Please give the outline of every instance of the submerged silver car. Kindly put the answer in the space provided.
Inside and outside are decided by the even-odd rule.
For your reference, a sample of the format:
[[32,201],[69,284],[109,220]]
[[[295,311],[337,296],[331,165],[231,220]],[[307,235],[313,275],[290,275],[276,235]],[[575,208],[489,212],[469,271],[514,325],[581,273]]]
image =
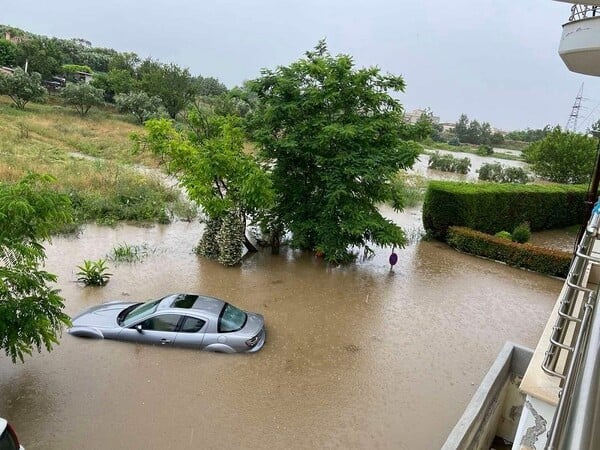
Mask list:
[[91,307],[72,319],[72,327],[67,331],[75,336],[104,339],[112,339],[162,345],[173,345],[226,353],[243,352],[255,352],[261,349],[265,341],[264,319],[262,315],[243,311],[224,301],[216,298],[193,294],[173,294],[160,299],[143,303],[138,303],[114,301]]

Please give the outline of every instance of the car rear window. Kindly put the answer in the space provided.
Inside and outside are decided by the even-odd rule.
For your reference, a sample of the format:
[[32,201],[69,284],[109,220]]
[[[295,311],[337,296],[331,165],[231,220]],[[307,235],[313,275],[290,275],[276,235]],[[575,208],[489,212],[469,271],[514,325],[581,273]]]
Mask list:
[[231,332],[237,331],[243,328],[247,320],[247,314],[243,311],[230,304],[226,303],[221,312],[218,323],[218,331],[222,333]]

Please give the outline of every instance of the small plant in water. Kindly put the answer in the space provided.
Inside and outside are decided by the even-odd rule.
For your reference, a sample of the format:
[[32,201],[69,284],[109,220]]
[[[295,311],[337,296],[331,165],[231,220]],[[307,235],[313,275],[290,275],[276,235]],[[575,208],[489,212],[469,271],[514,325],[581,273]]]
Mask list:
[[100,259],[96,261],[86,260],[85,259],[83,265],[76,267],[81,270],[77,272],[78,280],[86,285],[104,286],[112,275],[111,273],[107,273],[108,268],[104,259]]
[[122,243],[115,246],[107,256],[108,259],[114,262],[126,262],[130,263],[142,261],[142,259],[148,256],[151,250],[148,244],[144,243],[139,245],[131,245],[126,243]]

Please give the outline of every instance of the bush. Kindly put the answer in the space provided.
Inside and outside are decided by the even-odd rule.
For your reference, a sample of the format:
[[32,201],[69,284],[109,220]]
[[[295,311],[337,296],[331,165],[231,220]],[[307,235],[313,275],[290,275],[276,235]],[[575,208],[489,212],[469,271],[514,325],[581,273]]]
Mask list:
[[588,189],[584,186],[558,185],[536,185],[450,182],[446,181],[431,181],[426,192],[423,208],[423,223],[427,232],[434,238],[444,240],[449,226],[464,226],[490,234],[503,230],[512,230],[518,225],[526,221],[530,223],[531,231],[565,227],[581,223],[584,211],[584,200]]
[[453,172],[457,173],[466,174],[469,172],[471,164],[470,159],[467,157],[460,159],[448,154],[441,154],[438,152],[434,152],[429,159],[428,168],[449,172]]
[[83,266],[76,266],[81,271],[77,272],[78,277],[78,281],[83,283],[87,286],[88,285],[104,286],[112,275],[113,274],[107,273],[108,268],[104,259],[100,259],[96,261],[84,260]]
[[530,227],[528,222],[525,222],[518,225],[515,228],[511,236],[512,241],[519,243],[525,243],[529,241],[531,237]]
[[506,231],[500,231],[493,236],[511,241],[512,241],[512,234]]
[[477,154],[481,156],[488,156],[493,154],[494,152],[492,147],[484,144],[485,145],[481,145],[478,147]]
[[461,251],[504,262],[510,265],[524,268],[549,275],[557,276],[565,278],[569,270],[571,259],[571,254],[567,252],[535,246],[531,244],[520,244],[463,227],[450,227],[448,234],[448,244]]
[[517,167],[506,167],[498,163],[484,163],[479,170],[479,180],[503,183],[519,183],[524,184],[529,181],[529,177],[527,173],[523,168]]

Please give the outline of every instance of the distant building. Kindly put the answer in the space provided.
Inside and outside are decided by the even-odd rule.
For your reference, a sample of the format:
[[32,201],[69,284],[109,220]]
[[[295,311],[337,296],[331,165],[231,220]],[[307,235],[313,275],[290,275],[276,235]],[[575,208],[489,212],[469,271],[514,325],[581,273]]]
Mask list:
[[12,36],[11,32],[10,31],[6,31],[5,34],[5,39],[15,44],[17,44],[27,40],[28,39],[24,36]]
[[92,80],[93,76],[91,73],[78,71],[73,73],[72,77],[74,82],[83,82],[88,83]]
[[[423,109],[416,109],[408,113],[405,113],[404,117],[405,121],[412,124],[416,123],[423,114],[428,114],[428,111],[427,111]],[[432,121],[436,124],[440,122],[440,118],[437,116],[432,116]]]
[[445,122],[444,123],[440,123],[440,124],[442,127],[442,132],[452,132],[454,129],[456,124],[455,123]]

